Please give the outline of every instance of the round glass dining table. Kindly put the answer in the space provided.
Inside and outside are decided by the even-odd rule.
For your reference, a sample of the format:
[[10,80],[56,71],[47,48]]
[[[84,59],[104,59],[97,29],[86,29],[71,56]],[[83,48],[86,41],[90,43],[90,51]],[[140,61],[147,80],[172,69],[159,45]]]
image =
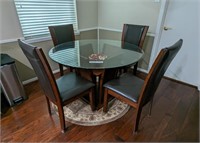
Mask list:
[[83,73],[85,74],[89,73],[95,76],[96,78],[96,86],[99,87],[98,93],[95,94],[95,98],[96,104],[100,104],[102,100],[102,93],[104,77],[106,70],[113,69],[119,69],[117,68],[128,66],[133,64],[139,61],[142,57],[144,53],[142,49],[137,46],[133,44],[127,43],[122,43],[122,41],[113,40],[99,39],[89,39],[87,40],[78,40],[70,42],[67,42],[56,46],[50,49],[49,53],[49,57],[54,61],[60,64],[77,69]]

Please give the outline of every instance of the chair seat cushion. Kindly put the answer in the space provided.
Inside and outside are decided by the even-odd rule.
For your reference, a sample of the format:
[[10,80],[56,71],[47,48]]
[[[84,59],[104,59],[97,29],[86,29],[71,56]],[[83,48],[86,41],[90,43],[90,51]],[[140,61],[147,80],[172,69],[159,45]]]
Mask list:
[[120,78],[112,80],[104,84],[104,87],[109,89],[134,102],[137,102],[144,82],[145,81],[129,73],[125,73],[127,74],[123,74]]
[[77,75],[75,74],[77,73],[69,73],[61,77],[56,80],[58,88],[60,93],[61,99],[63,101],[67,100],[81,93],[94,86],[96,86],[93,83]]

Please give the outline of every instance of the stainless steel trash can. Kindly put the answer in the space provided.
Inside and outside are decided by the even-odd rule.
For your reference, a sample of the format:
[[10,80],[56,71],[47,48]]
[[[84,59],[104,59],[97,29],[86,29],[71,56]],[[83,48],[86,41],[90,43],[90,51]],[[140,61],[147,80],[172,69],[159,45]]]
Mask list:
[[1,54],[1,61],[0,72],[1,78],[0,83],[3,90],[5,94],[5,96],[8,101],[10,105],[11,106],[12,106],[18,103],[23,101],[23,100],[27,99],[27,97],[25,93],[24,88],[21,82],[16,68],[15,61],[15,60],[8,55],[6,54]]

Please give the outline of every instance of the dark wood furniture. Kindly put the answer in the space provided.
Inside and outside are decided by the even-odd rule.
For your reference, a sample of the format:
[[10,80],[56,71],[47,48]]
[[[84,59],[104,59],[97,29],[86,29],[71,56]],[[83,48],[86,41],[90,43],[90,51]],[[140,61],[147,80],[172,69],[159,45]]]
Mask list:
[[[50,32],[50,33],[54,46],[56,46],[63,43],[73,41],[75,40],[75,36],[73,26],[73,24],[68,24],[64,25],[60,25],[50,26],[48,27]],[[61,77],[64,73],[63,72],[63,65],[61,64],[59,64],[60,73]],[[69,67],[68,67],[71,72],[73,70]]]
[[150,107],[149,114],[151,114],[151,110],[154,94],[155,93],[164,74],[171,62],[176,55],[180,48],[181,48],[183,41],[181,38],[180,40],[173,45],[169,47],[162,49],[157,57],[154,62],[145,80],[143,80],[129,73],[126,73],[119,78],[120,79],[115,79],[110,81],[105,84],[104,85],[105,89],[104,98],[104,112],[107,112],[108,98],[109,95],[113,96],[116,98],[125,102],[136,109],[136,116],[134,122],[134,132],[137,132],[138,130],[139,123],[142,110],[143,106],[145,106],[149,101],[150,103]]
[[[131,65],[141,59],[144,53],[143,53],[142,49],[135,45],[130,43],[126,43],[126,47],[121,48],[122,44],[120,40],[116,40],[96,39],[88,39],[86,40],[78,40],[70,42],[60,44],[52,48],[49,52],[49,57],[54,61],[63,65],[74,68],[82,76],[89,80],[93,81],[96,85],[95,104],[96,107],[101,107],[101,106],[103,102],[103,83],[113,78],[110,77],[113,77],[113,72],[109,71],[114,71],[120,67]],[[101,61],[98,61],[100,60],[94,61],[89,59],[90,54],[102,54],[108,57]],[[130,51],[127,47],[130,47],[131,49]],[[110,73],[112,74],[107,74]]]
[[94,84],[91,82],[81,77],[76,75],[76,73],[72,72],[68,74],[66,74],[55,80],[55,78],[52,72],[49,64],[41,48],[30,45],[24,42],[25,41],[18,40],[19,45],[31,64],[38,78],[45,95],[48,107],[49,114],[51,115],[50,101],[56,105],[57,105],[60,121],[61,128],[62,132],[65,132],[66,128],[65,124],[65,120],[63,110],[63,106],[85,95],[89,95],[90,101],[91,109],[94,110],[93,91]]
[[[122,47],[125,47],[127,42],[128,43],[134,44],[141,48],[143,47],[143,44],[148,30],[149,26],[143,25],[125,24],[124,23],[122,34],[121,40],[122,42]],[[133,69],[133,73],[136,75],[138,64],[138,62],[137,62],[132,66],[134,66]],[[124,70],[127,71],[127,67],[125,67]]]
[[[70,127],[66,134],[60,134],[59,127],[54,126],[60,124],[56,114],[53,114],[50,119],[46,110],[45,98],[38,81],[33,82],[26,84],[24,88],[29,97],[23,104],[10,108],[3,118],[1,116],[1,142],[72,142],[97,142],[101,143],[106,142],[170,142],[199,142],[199,123],[200,119],[199,112],[199,92],[197,87],[170,79],[163,78],[155,95],[153,105],[152,119],[148,117],[148,106],[144,107],[141,115],[140,132],[139,134],[132,134],[133,120],[133,116],[136,113],[134,108],[132,108],[121,118],[116,121],[99,126],[93,126],[87,127],[69,123]],[[140,76],[140,70],[136,75]],[[54,76],[59,77],[59,73]]]

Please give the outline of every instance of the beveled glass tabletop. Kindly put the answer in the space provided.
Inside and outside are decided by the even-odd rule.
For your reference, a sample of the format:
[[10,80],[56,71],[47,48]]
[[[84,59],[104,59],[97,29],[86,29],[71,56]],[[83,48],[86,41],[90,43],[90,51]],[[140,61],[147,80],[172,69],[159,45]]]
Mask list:
[[64,43],[56,46],[49,50],[49,57],[54,61],[63,65],[70,66],[68,67],[87,69],[102,69],[117,68],[127,66],[139,61],[142,57],[144,53],[141,48],[135,45],[128,43],[124,43],[123,47],[121,41],[111,40],[99,39],[91,39],[87,40],[79,40],[71,42]]

